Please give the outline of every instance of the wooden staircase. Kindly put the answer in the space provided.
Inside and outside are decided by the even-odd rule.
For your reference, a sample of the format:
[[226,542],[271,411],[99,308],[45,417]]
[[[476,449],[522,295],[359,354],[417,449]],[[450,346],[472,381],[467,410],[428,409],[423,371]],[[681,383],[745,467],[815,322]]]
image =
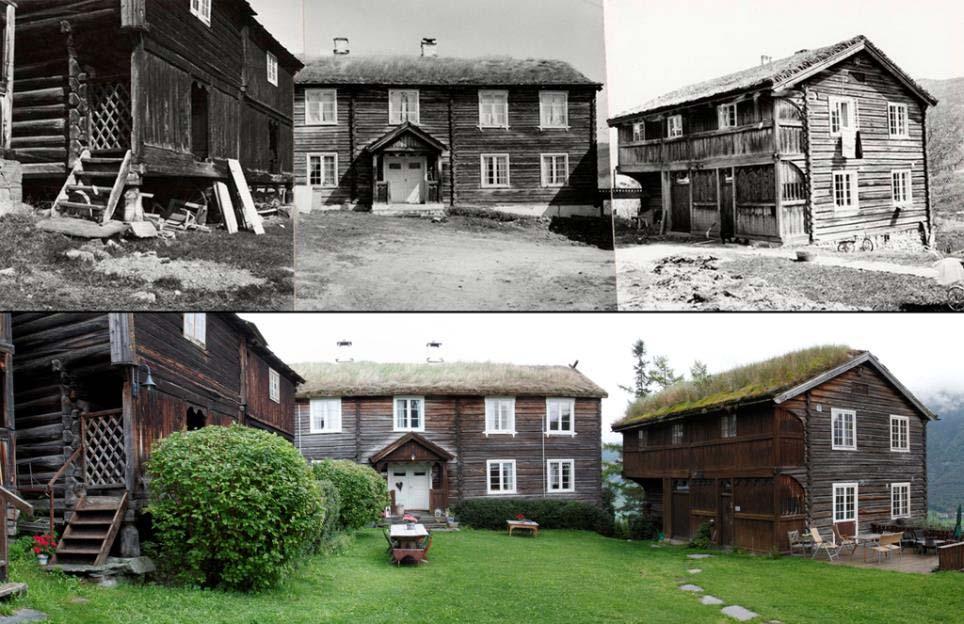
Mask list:
[[132,154],[129,150],[125,153],[99,153],[95,158],[89,150],[85,150],[72,169],[64,186],[53,204],[52,213],[54,217],[65,216],[81,218],[105,224],[111,221],[127,187],[131,168]]
[[103,565],[106,561],[117,536],[127,507],[128,496],[125,492],[122,496],[85,496],[79,501],[59,543],[52,564],[60,564]]

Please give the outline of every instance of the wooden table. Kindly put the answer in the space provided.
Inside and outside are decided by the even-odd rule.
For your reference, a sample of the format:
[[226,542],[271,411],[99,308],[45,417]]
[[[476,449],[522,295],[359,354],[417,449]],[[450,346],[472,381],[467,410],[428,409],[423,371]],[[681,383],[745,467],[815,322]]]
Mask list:
[[397,545],[392,551],[392,559],[398,565],[407,559],[417,564],[428,560],[426,548],[420,547],[420,542],[430,535],[423,524],[397,524],[390,527],[390,537]]
[[507,521],[508,533],[511,536],[515,530],[521,530],[530,532],[534,536],[538,536],[539,530],[539,524],[532,521],[514,521],[511,520]]
[[878,544],[883,534],[879,533],[866,533],[864,534],[858,534],[854,536],[854,540],[863,548],[864,560],[866,562],[869,548],[875,544]]

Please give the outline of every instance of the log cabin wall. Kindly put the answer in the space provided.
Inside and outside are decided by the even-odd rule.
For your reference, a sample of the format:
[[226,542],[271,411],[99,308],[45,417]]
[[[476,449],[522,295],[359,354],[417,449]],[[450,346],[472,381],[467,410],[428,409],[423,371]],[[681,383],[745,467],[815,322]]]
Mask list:
[[[246,420],[245,424],[275,432],[289,439],[294,437],[295,384],[283,372],[272,368],[271,364],[257,351],[246,344],[242,347],[246,352],[242,360],[244,371],[245,381],[243,390]],[[277,401],[271,398],[269,387],[270,370],[278,372],[279,382],[279,396]]]
[[13,357],[14,351],[12,331],[12,319],[10,313],[2,312],[0,316],[0,469],[2,473],[0,480],[3,486],[15,491],[17,486],[16,480],[15,433],[13,370]]

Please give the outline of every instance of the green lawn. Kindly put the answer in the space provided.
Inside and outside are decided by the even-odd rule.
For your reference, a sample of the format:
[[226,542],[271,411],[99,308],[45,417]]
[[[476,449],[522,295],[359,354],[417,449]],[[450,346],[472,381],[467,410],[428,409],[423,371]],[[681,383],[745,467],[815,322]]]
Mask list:
[[[437,534],[431,553],[432,563],[419,568],[394,568],[387,563],[381,533],[364,530],[343,555],[310,560],[278,590],[252,596],[135,585],[107,589],[40,572],[33,561],[15,561],[11,576],[30,584],[29,594],[12,606],[28,606],[48,613],[53,623],[88,624],[116,623],[159,624],[273,623],[318,624],[323,622],[380,623],[580,623],[584,622],[709,623],[732,622],[720,614],[719,608],[700,605],[697,597],[677,590],[681,582],[696,582],[729,604],[737,603],[762,614],[758,622],[911,623],[951,622],[964,611],[964,574],[918,575],[846,568],[797,559],[722,555],[698,562],[686,559],[687,549],[622,542],[587,533],[548,531],[535,539],[481,531]],[[694,577],[685,571],[692,566],[705,570]]]

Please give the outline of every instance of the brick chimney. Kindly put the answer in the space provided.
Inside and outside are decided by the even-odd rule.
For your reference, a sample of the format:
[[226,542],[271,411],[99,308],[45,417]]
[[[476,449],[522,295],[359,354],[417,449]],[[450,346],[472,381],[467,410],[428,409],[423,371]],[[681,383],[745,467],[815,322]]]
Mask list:
[[333,51],[336,56],[345,56],[350,54],[350,50],[349,39],[345,37],[338,37],[334,39],[334,49]]
[[434,58],[438,56],[437,45],[437,38],[423,38],[421,42],[421,51],[422,57],[430,58]]

